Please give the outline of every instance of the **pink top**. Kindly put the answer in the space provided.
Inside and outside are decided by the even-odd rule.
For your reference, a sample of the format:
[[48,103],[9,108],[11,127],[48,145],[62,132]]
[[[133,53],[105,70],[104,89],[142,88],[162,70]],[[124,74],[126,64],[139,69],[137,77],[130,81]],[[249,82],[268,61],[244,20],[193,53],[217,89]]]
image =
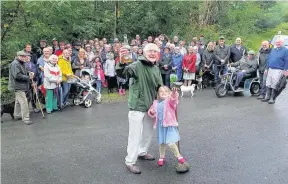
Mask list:
[[[176,112],[179,99],[178,101],[179,94],[177,93],[179,92],[173,91],[171,97],[165,100],[164,103],[164,110],[163,125],[164,127],[173,126],[178,126],[177,118],[176,116]],[[156,128],[157,124],[157,117],[158,111],[157,113],[158,100],[154,100],[154,101],[152,105],[148,111],[148,115],[152,118],[155,118],[154,124],[154,128]],[[151,114],[151,110],[154,110],[156,113],[153,115]]]

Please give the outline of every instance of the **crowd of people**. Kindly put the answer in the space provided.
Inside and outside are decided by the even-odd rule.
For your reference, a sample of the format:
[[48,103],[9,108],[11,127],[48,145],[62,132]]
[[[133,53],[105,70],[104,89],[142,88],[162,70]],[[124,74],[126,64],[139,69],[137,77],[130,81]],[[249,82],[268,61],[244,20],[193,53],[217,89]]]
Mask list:
[[[276,102],[274,96],[275,87],[282,71],[287,75],[288,64],[287,57],[287,50],[283,45],[283,40],[277,40],[275,49],[270,49],[268,41],[263,41],[261,49],[256,53],[252,50],[248,52],[245,46],[242,45],[241,38],[237,38],[234,45],[230,46],[226,45],[223,35],[217,41],[206,42],[204,35],[200,35],[199,38],[194,37],[189,44],[184,40],[180,40],[176,35],[171,41],[164,33],[154,38],[150,36],[146,39],[141,40],[138,34],[129,44],[127,38],[122,44],[117,37],[112,43],[108,43],[106,38],[100,39],[76,41],[73,45],[53,38],[51,47],[46,40],[40,40],[39,47],[32,48],[30,44],[26,44],[22,51],[17,52],[17,56],[10,66],[9,83],[10,89],[15,91],[16,96],[15,103],[15,117],[21,117],[24,122],[30,125],[29,110],[28,105],[30,101],[35,113],[40,111],[36,106],[34,92],[41,88],[45,90],[46,112],[50,113],[58,109],[59,103],[63,108],[69,105],[68,98],[71,90],[72,81],[75,76],[80,77],[81,69],[90,69],[96,80],[95,87],[101,93],[103,86],[108,88],[108,93],[113,93],[117,91],[120,95],[124,95],[128,87],[128,83],[127,78],[116,72],[117,66],[123,59],[128,63],[133,63],[143,56],[143,48],[149,43],[154,43],[160,49],[156,55],[157,59],[157,65],[160,70],[162,80],[164,85],[170,88],[170,75],[174,73],[177,77],[177,81],[183,81],[185,86],[189,86],[196,80],[196,76],[202,73],[212,81],[215,87],[220,81],[219,74],[223,74],[227,73],[228,67],[233,66],[242,69],[238,72],[234,86],[236,90],[242,78],[247,75],[258,70],[261,83],[261,92],[258,98],[272,103]],[[58,98],[59,94],[59,87],[62,91],[61,98]]]
[[[217,85],[220,81],[220,74],[225,75],[232,66],[238,68],[234,86],[236,90],[242,78],[258,71],[261,84],[261,91],[258,98],[264,102],[275,103],[277,85],[282,76],[288,76],[288,49],[283,46],[284,41],[280,39],[276,40],[275,48],[270,48],[268,41],[263,41],[261,48],[257,54],[252,50],[248,51],[242,44],[241,39],[237,38],[234,45],[230,46],[225,44],[225,39],[221,36],[217,42],[206,42],[202,34],[199,39],[195,37],[187,46],[185,41],[175,36],[171,42],[166,35],[161,35],[153,40],[153,36],[149,36],[147,40],[141,40],[138,34],[129,45],[126,38],[122,44],[116,37],[113,43],[107,43],[106,38],[79,42],[74,43],[74,47],[69,43],[59,42],[53,38],[53,46],[48,46],[46,40],[40,40],[40,46],[33,52],[30,44],[26,45],[23,51],[17,51],[17,56],[10,66],[9,75],[9,89],[15,91],[15,116],[22,119],[26,125],[31,124],[29,106],[30,100],[35,113],[39,111],[33,99],[33,93],[37,94],[40,88],[45,89],[45,96],[46,112],[50,113],[58,110],[59,104],[64,107],[69,105],[68,100],[72,82],[75,77],[85,80],[87,76],[81,76],[82,70],[90,70],[96,81],[95,86],[100,93],[102,86],[108,86],[108,93],[114,93],[116,88],[119,94],[124,96],[129,82],[128,116],[129,126],[127,153],[125,164],[130,173],[140,174],[141,170],[136,164],[138,158],[150,161],[155,159],[148,151],[153,135],[153,128],[157,128],[159,149],[159,155],[158,166],[163,166],[166,161],[165,154],[167,147],[171,150],[176,158],[178,163],[176,167],[176,172],[186,172],[191,168],[180,152],[177,143],[180,139],[177,119],[178,89],[170,84],[170,74],[176,75],[176,81],[184,81],[183,85],[190,86],[197,77],[205,74],[209,75],[213,73],[211,80]],[[62,92],[59,99],[59,90]]]

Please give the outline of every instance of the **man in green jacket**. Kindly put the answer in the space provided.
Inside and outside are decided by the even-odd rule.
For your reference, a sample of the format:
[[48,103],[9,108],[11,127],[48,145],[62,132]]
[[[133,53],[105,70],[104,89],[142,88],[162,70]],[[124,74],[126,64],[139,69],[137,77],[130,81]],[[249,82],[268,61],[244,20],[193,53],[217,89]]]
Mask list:
[[160,51],[156,44],[150,43],[144,47],[143,52],[143,56],[139,56],[137,61],[129,65],[125,63],[119,63],[116,67],[116,71],[118,76],[125,78],[130,78],[129,83],[129,97],[128,101],[129,111],[128,115],[129,125],[129,133],[127,151],[127,155],[125,159],[125,163],[129,171],[135,174],[140,174],[141,172],[138,166],[135,165],[138,157],[145,160],[156,160],[153,156],[147,153],[153,134],[153,121],[147,114],[148,109],[149,109],[157,95],[157,91],[160,86],[163,85],[160,70],[156,64],[157,56]]

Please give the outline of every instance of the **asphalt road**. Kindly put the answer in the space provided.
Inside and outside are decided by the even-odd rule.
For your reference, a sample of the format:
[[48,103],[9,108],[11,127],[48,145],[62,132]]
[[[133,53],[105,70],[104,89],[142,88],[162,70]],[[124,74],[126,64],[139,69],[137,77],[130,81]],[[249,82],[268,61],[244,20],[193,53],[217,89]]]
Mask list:
[[[128,172],[124,165],[124,159],[126,152],[128,130],[127,115],[127,106],[126,102],[107,104],[95,104],[89,109],[82,107],[69,107],[62,112],[57,112],[48,116],[46,120],[41,119],[40,114],[33,115],[32,120],[36,123],[27,127],[19,121],[12,121],[6,113],[3,118],[2,131],[2,169],[2,184],[115,184],[175,184],[179,183],[196,184],[288,184],[288,117],[287,113],[288,101],[288,91],[284,91],[274,105],[263,103],[248,95],[240,96],[229,96],[221,99],[217,98],[212,90],[204,90],[196,93],[195,97],[191,98],[187,96],[181,99],[179,109],[181,145],[181,151],[191,165],[191,169],[188,173],[179,175],[175,171],[176,161],[173,157],[172,153],[168,152],[167,163],[164,167],[158,168],[155,161],[139,161],[138,163],[142,171],[142,175],[135,175]],[[150,150],[158,159],[157,135],[155,133]]]

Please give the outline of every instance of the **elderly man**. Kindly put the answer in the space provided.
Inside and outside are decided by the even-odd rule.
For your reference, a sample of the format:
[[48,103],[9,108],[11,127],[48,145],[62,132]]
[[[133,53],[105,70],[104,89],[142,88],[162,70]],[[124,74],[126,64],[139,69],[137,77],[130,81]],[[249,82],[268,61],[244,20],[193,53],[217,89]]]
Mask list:
[[129,124],[129,133],[127,151],[127,155],[125,161],[127,167],[129,171],[135,174],[140,174],[141,172],[139,168],[135,165],[138,157],[145,160],[156,160],[153,156],[147,153],[152,138],[153,132],[153,126],[152,119],[148,117],[147,112],[157,95],[157,89],[162,85],[163,85],[160,71],[156,64],[157,58],[157,54],[159,53],[159,49],[156,44],[148,43],[143,50],[143,56],[139,56],[137,61],[129,65],[122,63],[117,63],[116,71],[118,76],[123,76],[130,77],[130,81],[128,105],[130,110],[128,114]]
[[269,47],[269,42],[267,41],[263,41],[262,43],[262,47],[259,52],[258,57],[258,68],[260,84],[261,88],[260,90],[260,94],[258,98],[256,99],[264,99],[266,92],[266,76],[268,75],[264,75],[265,70],[269,69],[267,68],[268,58],[270,54],[271,50]]
[[247,50],[243,45],[242,47],[242,43],[241,38],[236,38],[235,44],[233,44],[230,48],[230,62],[233,63],[234,63],[240,60],[243,56],[247,56]]
[[110,44],[106,44],[104,47],[104,48],[101,52],[102,65],[104,65],[106,61],[108,58],[107,59],[107,54],[111,52],[112,50],[111,49],[111,45]]
[[25,51],[19,51],[16,58],[11,64],[9,70],[9,82],[8,89],[15,92],[15,103],[14,116],[19,119],[22,115],[22,121],[27,125],[33,124],[30,120],[28,101],[26,95],[29,89],[30,82],[33,78],[34,77],[34,73],[28,73],[28,71],[25,66],[25,62],[28,60],[29,54],[24,52]]
[[222,35],[219,39],[219,43],[215,48],[214,54],[215,56],[215,66],[214,64],[215,82],[218,83],[219,83],[219,73],[222,67],[223,73],[224,74],[228,73],[227,72],[227,65],[229,60],[230,54],[230,47],[227,45],[225,45],[225,39]]
[[276,95],[277,83],[278,85],[279,81],[283,74],[287,77],[288,75],[288,50],[284,45],[284,41],[283,39],[279,39],[275,41],[276,48],[273,48],[269,56],[268,61],[268,69],[267,71],[266,69],[264,74],[267,74],[266,83],[266,87],[267,89],[265,99],[262,99],[263,102],[268,102],[269,104],[273,104],[275,103]]
[[252,49],[251,51],[249,51],[247,59],[243,59],[237,62],[231,64],[232,67],[236,67],[239,71],[237,73],[236,82],[235,80],[234,89],[237,90],[238,90],[239,85],[242,79],[246,76],[250,76],[252,73],[257,71],[257,61],[255,57],[255,53]]

